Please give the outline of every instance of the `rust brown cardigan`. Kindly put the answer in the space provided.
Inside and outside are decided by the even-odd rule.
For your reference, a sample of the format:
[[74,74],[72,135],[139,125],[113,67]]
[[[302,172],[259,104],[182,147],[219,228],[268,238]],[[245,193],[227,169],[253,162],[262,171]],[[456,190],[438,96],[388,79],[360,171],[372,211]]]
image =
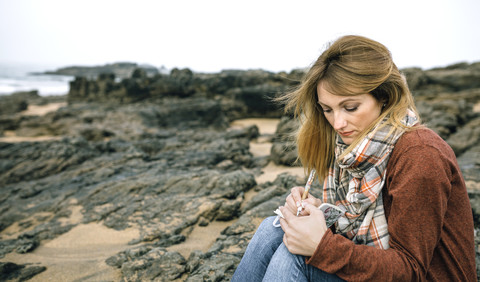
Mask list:
[[419,129],[403,135],[396,144],[388,163],[386,183],[383,189],[383,197],[390,238],[390,250],[381,250],[363,245],[355,245],[349,240],[328,230],[325,234],[312,257],[307,260],[308,263],[330,273],[334,273],[345,280],[358,281],[477,281],[475,260],[473,216],[465,184],[452,149],[435,133],[428,129]]

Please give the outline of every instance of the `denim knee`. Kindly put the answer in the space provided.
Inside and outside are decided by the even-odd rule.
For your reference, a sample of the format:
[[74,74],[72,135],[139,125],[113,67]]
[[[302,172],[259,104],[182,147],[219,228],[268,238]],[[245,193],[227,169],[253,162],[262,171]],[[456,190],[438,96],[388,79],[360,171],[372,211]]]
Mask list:
[[270,262],[267,268],[265,276],[263,281],[276,281],[280,282],[287,281],[294,281],[299,282],[304,281],[308,281],[305,275],[305,270],[306,266],[305,261],[305,257],[299,255],[295,255],[289,252],[285,245],[282,243],[277,249]]
[[319,281],[331,281],[338,282],[343,280],[334,274],[327,273],[313,266],[306,264],[306,258],[303,256],[290,253],[286,246],[282,243],[277,249],[270,262],[263,278],[263,282],[271,282],[269,281],[282,282],[292,281],[296,282]]
[[272,240],[272,238],[275,242],[279,237],[283,239],[284,232],[283,231],[280,227],[276,227],[272,225],[277,216],[270,216],[263,220],[259,227],[258,228],[254,236],[260,237],[264,240]]
[[247,247],[245,253],[232,278],[232,281],[261,281],[273,255],[278,247],[283,242],[283,229],[274,227],[273,223],[275,216],[267,218],[261,223]]
[[263,253],[266,258],[267,256],[269,260],[278,247],[282,242],[284,233],[282,229],[273,226],[273,222],[276,218],[275,216],[271,216],[262,221],[260,225],[252,238],[247,248],[245,255],[250,255],[250,252],[254,252],[257,257],[259,253]]

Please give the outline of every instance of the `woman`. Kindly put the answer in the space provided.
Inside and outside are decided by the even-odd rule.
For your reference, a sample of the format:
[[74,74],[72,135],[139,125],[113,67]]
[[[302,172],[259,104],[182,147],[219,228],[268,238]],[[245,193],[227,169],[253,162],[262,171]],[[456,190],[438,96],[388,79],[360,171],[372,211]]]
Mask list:
[[[346,36],[337,40],[327,48],[310,69],[298,89],[284,97],[288,109],[294,109],[295,114],[302,122],[297,137],[299,157],[307,171],[316,170],[319,180],[324,182],[322,200],[310,195],[302,202],[303,187],[294,187],[280,210],[284,218],[280,219],[281,229],[273,226],[274,216],[264,220],[253,237],[233,277],[233,281],[338,281],[344,280],[366,281],[405,281],[428,280],[476,281],[473,223],[471,208],[464,182],[453,151],[436,133],[422,126],[406,81],[395,65],[387,48],[378,42],[359,36]],[[344,213],[331,228],[327,228],[322,211],[316,208],[323,202],[334,204]],[[297,207],[305,206],[297,217]]]

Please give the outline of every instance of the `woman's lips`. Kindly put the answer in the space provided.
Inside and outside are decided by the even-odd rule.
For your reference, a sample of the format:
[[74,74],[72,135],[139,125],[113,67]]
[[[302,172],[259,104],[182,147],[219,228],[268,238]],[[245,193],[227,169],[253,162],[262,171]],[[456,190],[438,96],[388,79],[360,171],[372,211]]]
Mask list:
[[351,135],[355,132],[353,131],[349,131],[345,132],[338,132],[341,136],[345,136],[346,137]]

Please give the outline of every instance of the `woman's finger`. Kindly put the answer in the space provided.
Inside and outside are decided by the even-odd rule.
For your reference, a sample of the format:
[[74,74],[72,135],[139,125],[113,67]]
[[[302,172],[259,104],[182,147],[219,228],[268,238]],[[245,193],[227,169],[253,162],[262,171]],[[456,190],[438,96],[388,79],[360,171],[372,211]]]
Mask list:
[[311,194],[310,193],[305,201],[306,202],[310,204],[315,206],[316,207],[320,206],[322,203],[322,201]]
[[284,206],[289,209],[289,210],[293,212],[294,211],[296,211],[297,207],[294,199],[292,195],[290,194],[287,198]]
[[302,195],[304,191],[304,187],[296,186],[298,187],[293,187],[291,190],[291,194],[296,207],[298,208],[301,204],[302,199]]
[[285,233],[283,237],[283,242],[286,247],[287,247],[288,250],[289,248],[287,236]]

